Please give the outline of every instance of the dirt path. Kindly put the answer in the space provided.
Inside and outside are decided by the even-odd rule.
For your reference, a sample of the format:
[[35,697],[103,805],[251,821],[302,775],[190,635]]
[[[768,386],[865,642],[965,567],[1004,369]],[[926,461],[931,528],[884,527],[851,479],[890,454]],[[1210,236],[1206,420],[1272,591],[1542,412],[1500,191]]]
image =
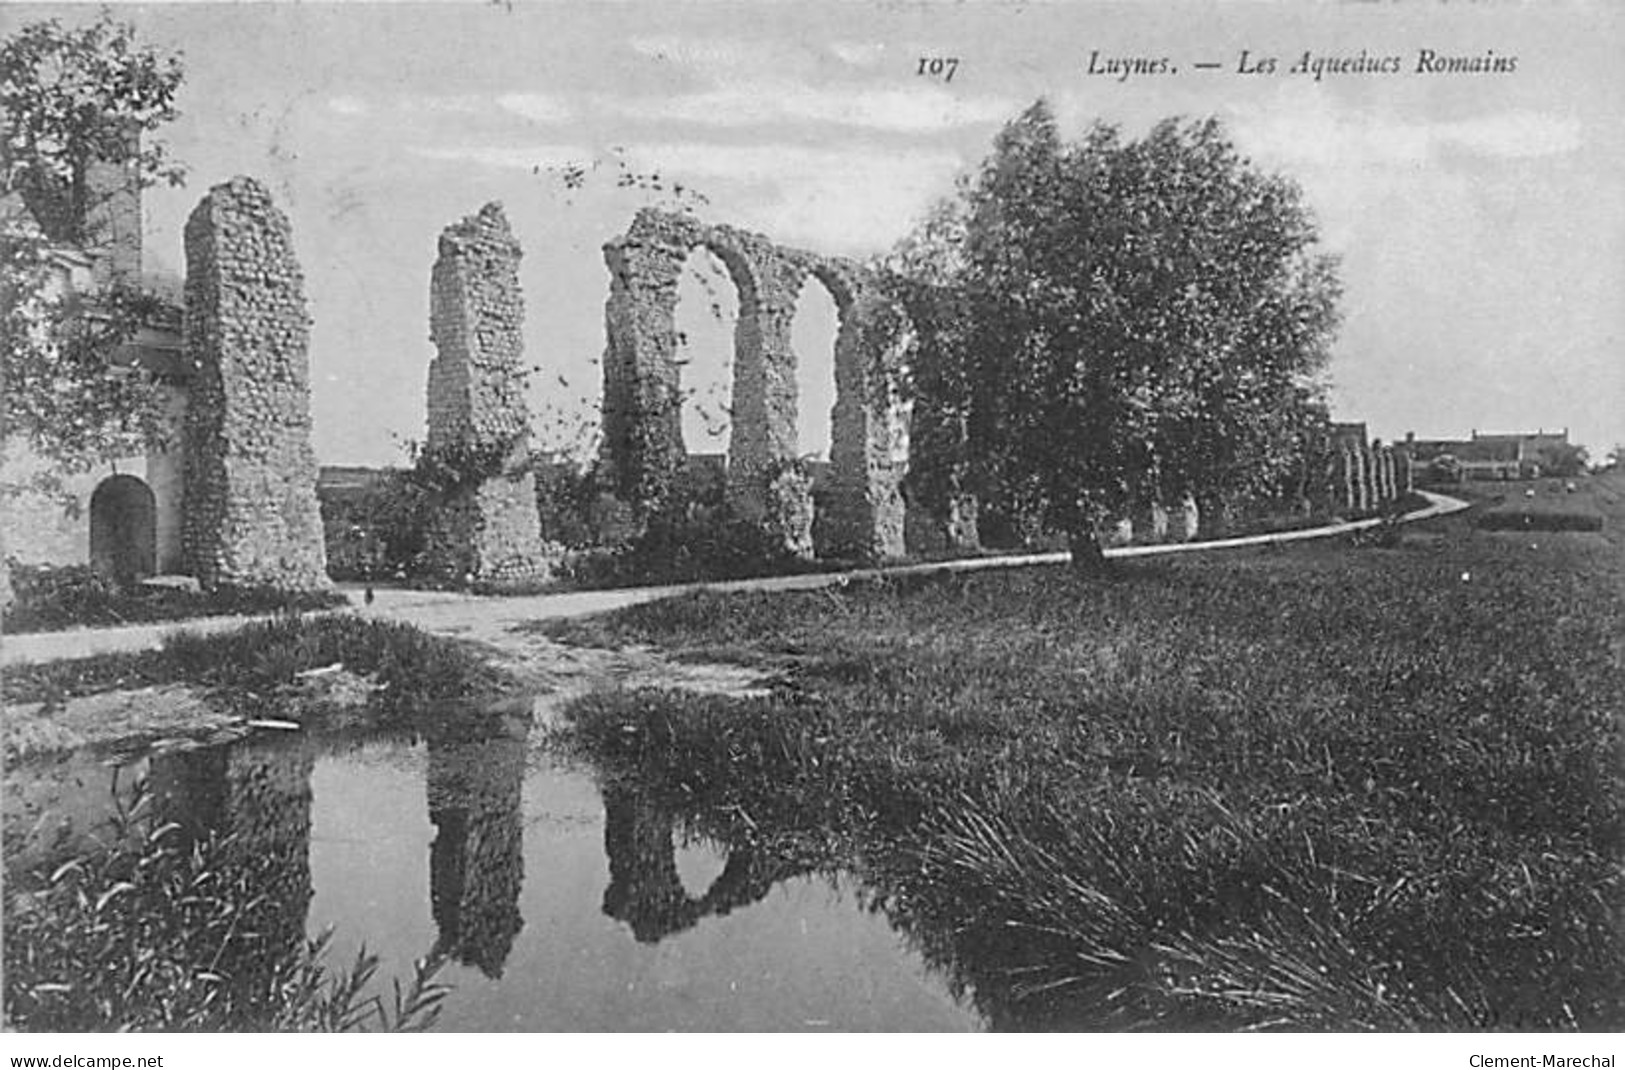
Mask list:
[[[740,581],[504,598],[403,590],[379,590],[371,606],[331,611],[411,623],[429,632],[479,643],[495,662],[515,672],[528,685],[516,701],[527,705],[536,725],[557,726],[562,710],[574,699],[600,688],[656,687],[743,696],[765,693],[769,680],[758,671],[740,666],[674,661],[649,648],[594,649],[560,645],[527,626],[538,621],[590,615],[697,591],[780,591],[816,589],[882,575],[932,574],[1063,563],[1066,553],[1048,553]],[[206,734],[239,727],[242,719],[210,705],[201,694],[179,685],[85,696],[51,706],[35,703],[6,710],[4,746],[9,758],[149,736]],[[232,630],[258,618],[232,617],[133,627],[4,637],[0,666],[157,648],[167,634],[183,630],[210,633]],[[1361,530],[1377,523],[1373,520],[1309,530],[1198,543],[1108,549],[1108,557],[1127,558],[1292,542]],[[1406,519],[1444,515],[1468,507],[1458,500],[1428,493],[1431,505]]]
[[[335,610],[404,621],[436,633],[468,636],[500,646],[508,642],[514,626],[534,621],[585,616],[701,590],[718,592],[808,590],[881,576],[923,575],[1064,563],[1069,557],[1064,552],[976,558],[839,572],[706,583],[514,597],[477,596],[453,593],[379,589],[371,607]],[[227,617],[117,628],[91,629],[0,637],[0,666],[49,661],[157,648],[167,634],[180,631],[211,633],[232,630],[259,618]],[[1280,544],[1343,535],[1370,528],[1381,522],[1373,519],[1304,530],[1193,543],[1122,547],[1106,550],[1106,557],[1125,559]],[[1431,504],[1404,519],[1420,520],[1464,510],[1469,504],[1443,495],[1421,492]]]

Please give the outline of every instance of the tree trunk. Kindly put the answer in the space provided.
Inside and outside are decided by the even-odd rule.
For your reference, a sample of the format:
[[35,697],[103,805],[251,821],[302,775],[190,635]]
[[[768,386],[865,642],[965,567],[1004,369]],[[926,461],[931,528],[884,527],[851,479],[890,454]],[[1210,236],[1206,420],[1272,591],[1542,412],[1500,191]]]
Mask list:
[[1107,561],[1101,539],[1097,533],[1092,531],[1069,533],[1068,541],[1071,558],[1070,566],[1074,572],[1085,575],[1099,575],[1107,569]]

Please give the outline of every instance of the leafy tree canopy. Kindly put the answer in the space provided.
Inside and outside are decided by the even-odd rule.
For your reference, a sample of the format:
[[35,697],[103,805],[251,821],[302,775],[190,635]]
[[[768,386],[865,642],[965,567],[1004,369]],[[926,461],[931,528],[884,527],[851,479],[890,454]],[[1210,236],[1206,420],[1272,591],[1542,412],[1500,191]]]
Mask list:
[[93,167],[111,165],[130,170],[144,188],[162,181],[178,186],[184,174],[161,141],[145,137],[177,118],[173,100],[183,78],[181,58],[138,46],[132,26],[117,22],[105,10],[95,23],[72,29],[53,19],[24,26],[0,48],[0,111],[5,123],[2,157],[4,193],[21,193],[49,240],[82,248],[95,244],[98,192],[90,179]]
[[998,134],[990,157],[890,258],[898,288],[917,325],[911,368],[917,408],[929,433],[962,432],[963,477],[991,504],[1073,535],[1075,546],[1096,551],[1103,524],[1141,500],[1248,493],[1277,485],[1301,459],[1325,412],[1317,376],[1328,359],[1340,290],[1333,259],[1317,254],[1318,230],[1295,184],[1242,158],[1218,121],[1164,120],[1138,141],[1096,122],[1074,143],[1063,142],[1049,106],[1040,100]]
[[[183,174],[162,141],[149,136],[176,116],[173,103],[183,75],[179,58],[138,45],[133,28],[104,13],[83,27],[66,27],[56,19],[25,25],[0,45],[0,305],[0,341],[4,347],[3,431],[8,438],[20,438],[53,467],[42,477],[48,490],[62,471],[84,470],[102,458],[131,452],[154,431],[151,382],[142,367],[113,361],[120,347],[158,314],[161,302],[139,290],[136,280],[122,278],[96,294],[75,293],[68,267],[76,254],[98,255],[111,239],[107,201],[129,185],[180,184]],[[21,489],[8,475],[7,491]]]

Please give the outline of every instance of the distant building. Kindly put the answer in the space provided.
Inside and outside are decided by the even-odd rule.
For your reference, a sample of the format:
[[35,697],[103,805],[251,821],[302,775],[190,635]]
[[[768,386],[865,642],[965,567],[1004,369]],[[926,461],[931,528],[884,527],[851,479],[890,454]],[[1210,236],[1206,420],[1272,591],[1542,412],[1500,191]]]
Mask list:
[[1357,449],[1367,447],[1370,443],[1369,433],[1365,422],[1333,422],[1330,429],[1331,442],[1334,449]]
[[1570,442],[1568,428],[1559,432],[1549,432],[1539,429],[1535,432],[1484,434],[1474,429],[1467,440],[1448,439],[1432,440],[1418,438],[1408,432],[1405,445],[1414,465],[1422,467],[1438,464],[1455,467],[1461,479],[1482,480],[1529,478],[1557,468],[1573,455],[1574,447]]

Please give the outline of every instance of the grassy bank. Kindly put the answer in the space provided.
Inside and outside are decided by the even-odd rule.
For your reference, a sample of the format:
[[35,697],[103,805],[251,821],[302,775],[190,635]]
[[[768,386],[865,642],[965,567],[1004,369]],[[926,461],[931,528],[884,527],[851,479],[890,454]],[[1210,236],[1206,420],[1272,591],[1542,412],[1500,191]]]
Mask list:
[[1094,581],[1053,569],[875,584],[801,594],[694,596],[555,629],[583,643],[644,642],[776,668],[782,680],[772,699],[745,701],[650,693],[596,695],[573,709],[582,747],[723,836],[841,844],[848,864],[867,870],[880,906],[971,989],[996,1022],[1020,1025],[1322,1028],[1613,1028],[1625,1023],[1620,930],[1622,618],[1625,560],[1601,535],[1560,535],[1529,543],[1442,520],[1390,550],[1321,546],[1124,566]]
[[212,591],[148,585],[121,585],[86,566],[51,567],[11,565],[12,601],[5,607],[0,626],[9,634],[58,631],[84,627],[108,627],[216,616],[250,615],[328,609],[347,604],[344,596],[336,592],[295,592],[264,588],[224,588]]
[[244,711],[258,707],[296,715],[310,705],[308,689],[300,690],[301,674],[339,665],[349,678],[362,678],[370,684],[369,708],[383,720],[396,719],[450,703],[480,703],[511,691],[516,681],[491,665],[469,644],[431,635],[407,624],[344,615],[315,618],[286,617],[215,635],[183,633],[167,638],[161,649],[7,668],[0,693],[8,704],[61,701],[78,696],[170,684],[184,684],[218,693]]

